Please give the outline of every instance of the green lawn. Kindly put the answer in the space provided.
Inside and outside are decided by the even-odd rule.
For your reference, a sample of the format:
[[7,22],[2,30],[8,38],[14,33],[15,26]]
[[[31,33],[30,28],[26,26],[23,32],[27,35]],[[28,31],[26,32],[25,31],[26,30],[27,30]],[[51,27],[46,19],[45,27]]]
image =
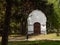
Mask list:
[[9,42],[8,45],[60,45],[60,41],[49,41],[46,40],[42,41],[23,41],[19,42],[21,41],[13,42]]

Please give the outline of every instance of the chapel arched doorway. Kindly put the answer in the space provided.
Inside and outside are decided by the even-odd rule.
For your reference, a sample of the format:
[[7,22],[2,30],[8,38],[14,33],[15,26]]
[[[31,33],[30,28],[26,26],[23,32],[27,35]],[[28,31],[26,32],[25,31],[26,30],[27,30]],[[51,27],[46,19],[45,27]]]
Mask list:
[[41,32],[41,27],[40,23],[36,22],[35,24],[34,22],[34,34],[40,34]]

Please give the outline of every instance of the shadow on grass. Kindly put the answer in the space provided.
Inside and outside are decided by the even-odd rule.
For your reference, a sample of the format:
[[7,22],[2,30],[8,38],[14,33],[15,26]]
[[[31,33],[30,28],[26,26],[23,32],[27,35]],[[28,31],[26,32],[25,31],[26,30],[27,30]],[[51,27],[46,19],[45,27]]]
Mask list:
[[53,41],[45,40],[42,40],[38,41],[13,41],[8,43],[8,45],[60,45],[60,41]]

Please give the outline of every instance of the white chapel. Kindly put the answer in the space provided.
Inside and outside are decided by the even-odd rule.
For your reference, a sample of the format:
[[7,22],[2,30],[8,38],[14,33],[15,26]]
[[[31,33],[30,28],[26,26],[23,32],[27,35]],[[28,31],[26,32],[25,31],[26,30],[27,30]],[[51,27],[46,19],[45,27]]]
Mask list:
[[33,10],[29,15],[27,20],[28,24],[28,34],[47,34],[46,29],[46,25],[47,19],[44,13],[40,10]]

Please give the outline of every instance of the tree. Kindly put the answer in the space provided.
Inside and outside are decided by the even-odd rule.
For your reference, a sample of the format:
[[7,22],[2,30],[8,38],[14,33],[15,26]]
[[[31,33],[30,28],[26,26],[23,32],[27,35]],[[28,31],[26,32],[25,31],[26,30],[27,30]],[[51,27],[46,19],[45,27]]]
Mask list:
[[11,12],[12,1],[10,0],[6,0],[7,5],[6,8],[5,18],[4,23],[4,27],[2,37],[2,41],[1,45],[8,45],[8,30],[10,30],[9,26],[10,28],[9,24],[10,26],[10,22]]
[[53,3],[53,10],[54,10],[52,14],[51,15],[51,23],[53,26],[55,30],[56,28],[56,31],[55,31],[58,37],[59,35],[60,29],[59,31],[60,27],[60,11],[59,4],[58,0],[55,0],[51,1],[53,0],[48,0],[48,1],[50,4]]

